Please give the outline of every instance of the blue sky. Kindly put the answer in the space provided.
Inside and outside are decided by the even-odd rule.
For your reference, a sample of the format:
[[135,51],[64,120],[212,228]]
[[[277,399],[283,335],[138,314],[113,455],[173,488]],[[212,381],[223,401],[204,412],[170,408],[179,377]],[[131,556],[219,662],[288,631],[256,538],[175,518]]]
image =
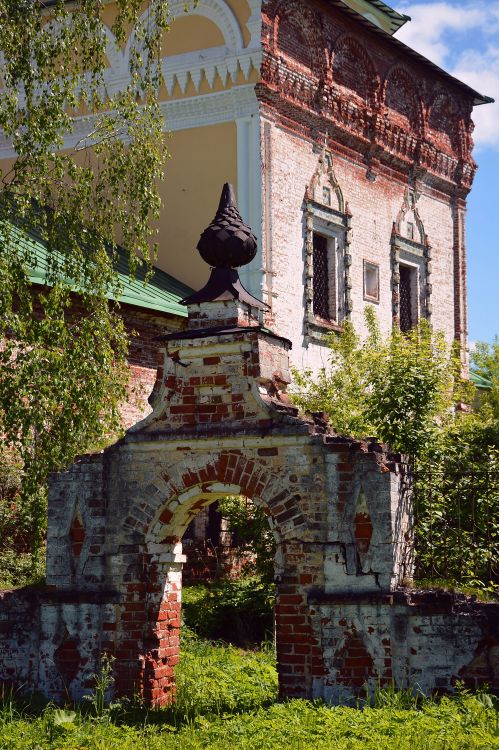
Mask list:
[[467,247],[468,265],[469,341],[492,341],[495,335],[499,335],[499,0],[463,0],[408,2],[391,2],[396,9],[411,16],[412,20],[397,33],[397,37],[481,93],[496,98],[496,104],[480,106],[474,110],[475,129],[474,134],[475,146],[474,157],[479,167],[468,203]]

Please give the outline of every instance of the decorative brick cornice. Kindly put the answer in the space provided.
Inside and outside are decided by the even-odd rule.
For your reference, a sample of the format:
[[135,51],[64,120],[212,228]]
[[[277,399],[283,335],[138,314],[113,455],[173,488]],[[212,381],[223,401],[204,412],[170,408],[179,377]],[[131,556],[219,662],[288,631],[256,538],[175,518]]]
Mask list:
[[[262,37],[263,57],[258,97],[275,111],[275,118],[286,126],[310,137],[328,131],[333,141],[359,154],[365,163],[375,162],[400,173],[405,178],[419,168],[431,173],[433,185],[447,194],[457,189],[464,197],[471,187],[476,167],[471,155],[473,124],[470,117],[473,104],[471,95],[441,75],[433,75],[408,52],[406,59],[338,11],[331,9],[312,19],[313,8],[295,0],[284,3],[272,0],[264,4]],[[306,46],[314,51],[307,54]]]
[[413,171],[422,169],[431,173],[446,193],[452,187],[461,189],[464,196],[471,187],[477,166],[470,155],[469,142],[463,136],[459,153],[449,154],[430,140],[431,136],[423,129],[419,132],[400,123],[382,100],[375,108],[331,84],[293,68],[284,61],[273,56],[268,51],[263,54],[262,71],[262,81],[257,87],[258,98],[273,108],[277,116],[282,115],[289,121],[294,121],[301,132],[320,133],[328,130],[332,139],[360,153],[364,160],[369,160],[374,152],[379,163],[409,176]]

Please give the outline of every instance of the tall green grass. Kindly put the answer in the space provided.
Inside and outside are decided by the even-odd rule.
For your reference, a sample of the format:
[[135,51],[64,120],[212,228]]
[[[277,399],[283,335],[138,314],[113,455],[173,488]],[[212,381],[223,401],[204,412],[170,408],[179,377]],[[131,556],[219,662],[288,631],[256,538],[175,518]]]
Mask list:
[[277,679],[271,650],[245,652],[233,647],[201,641],[190,635],[183,639],[181,660],[178,670],[178,699],[175,707],[149,712],[138,704],[124,701],[104,708],[96,699],[80,706],[60,709],[50,705],[43,707],[20,703],[6,693],[0,705],[0,750],[492,750],[499,747],[499,715],[494,699],[485,694],[472,695],[463,690],[455,697],[435,701],[406,692],[382,690],[376,692],[369,705],[359,708],[330,707],[318,702],[295,700],[284,703],[276,703]]

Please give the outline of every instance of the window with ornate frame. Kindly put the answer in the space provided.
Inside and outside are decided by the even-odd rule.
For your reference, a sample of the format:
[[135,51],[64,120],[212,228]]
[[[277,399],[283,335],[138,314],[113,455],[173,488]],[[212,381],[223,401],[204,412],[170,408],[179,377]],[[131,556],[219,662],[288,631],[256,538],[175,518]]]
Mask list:
[[424,318],[430,321],[432,312],[431,301],[431,249],[417,207],[417,194],[413,188],[407,188],[402,208],[393,227],[391,243],[392,293],[393,323],[406,332]]
[[333,330],[341,330],[341,321],[348,318],[351,312],[350,279],[349,273],[351,262],[349,251],[351,228],[351,218],[345,207],[342,193],[334,174],[331,154],[325,150],[320,157],[318,168],[307,190],[305,198],[305,275],[306,279],[305,302],[305,331],[306,339],[319,343],[327,343],[327,335]]

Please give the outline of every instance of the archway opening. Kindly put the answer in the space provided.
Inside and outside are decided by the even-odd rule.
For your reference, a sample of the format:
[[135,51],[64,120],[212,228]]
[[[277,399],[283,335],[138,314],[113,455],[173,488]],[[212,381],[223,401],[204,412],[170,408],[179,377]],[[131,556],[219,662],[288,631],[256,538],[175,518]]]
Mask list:
[[[220,485],[208,491],[199,487],[186,498],[169,502],[159,516],[148,545],[152,553],[150,563],[153,576],[160,585],[150,595],[149,617],[150,629],[149,673],[145,670],[144,695],[159,705],[175,700],[183,705],[195,703],[204,679],[211,679],[214,702],[230,705],[228,694],[237,694],[236,678],[248,683],[244,692],[253,694],[249,707],[255,708],[277,697],[276,644],[274,620],[276,589],[274,582],[279,558],[279,535],[273,529],[272,517],[266,514],[261,503],[241,495],[239,488]],[[227,667],[224,677],[220,670],[225,663]]]
[[208,504],[200,508],[188,525],[182,538],[183,552],[186,558],[182,573],[182,602],[183,622],[201,637],[223,641],[242,648],[258,648],[264,641],[267,648],[274,645],[275,561],[278,543],[262,507],[244,495],[227,495],[215,500],[207,497]]

